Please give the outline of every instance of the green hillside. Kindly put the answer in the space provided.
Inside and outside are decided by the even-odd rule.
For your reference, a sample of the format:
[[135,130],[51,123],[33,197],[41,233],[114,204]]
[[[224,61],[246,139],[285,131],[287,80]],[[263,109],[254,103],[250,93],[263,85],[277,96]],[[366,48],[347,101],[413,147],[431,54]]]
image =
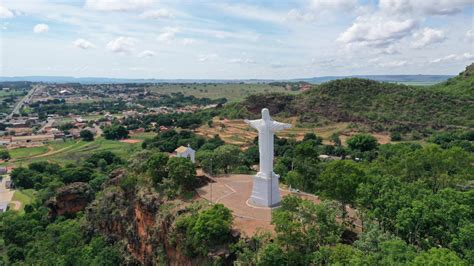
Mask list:
[[474,63],[466,67],[465,71],[461,72],[458,76],[451,78],[446,81],[431,87],[433,90],[440,91],[453,94],[453,95],[457,95],[467,97],[472,100],[474,100]]
[[[310,90],[299,95],[273,94],[249,96],[243,104],[251,113],[258,113],[262,107],[268,107],[273,114],[277,113],[282,116],[299,116],[301,122],[323,122],[327,120],[337,122],[356,122],[374,125],[388,129],[396,127],[409,130],[431,128],[436,129],[448,127],[474,127],[474,102],[460,93],[445,92],[447,85],[440,85],[437,90],[404,85],[380,82],[364,79],[351,78],[332,81],[315,86]],[[474,76],[469,76],[471,83]]]

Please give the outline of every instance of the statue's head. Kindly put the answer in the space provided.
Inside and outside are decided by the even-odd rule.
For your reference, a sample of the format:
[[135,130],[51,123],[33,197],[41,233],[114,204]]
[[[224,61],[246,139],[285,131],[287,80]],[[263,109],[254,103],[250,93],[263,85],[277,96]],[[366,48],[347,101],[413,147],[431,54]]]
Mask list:
[[262,114],[262,118],[265,120],[270,120],[270,116],[269,111],[267,108],[263,108],[261,112]]

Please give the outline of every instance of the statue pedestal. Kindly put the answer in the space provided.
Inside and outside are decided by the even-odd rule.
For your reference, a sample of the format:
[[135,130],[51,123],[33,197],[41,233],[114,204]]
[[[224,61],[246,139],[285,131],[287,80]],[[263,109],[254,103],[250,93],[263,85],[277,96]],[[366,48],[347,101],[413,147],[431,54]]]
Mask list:
[[281,200],[279,188],[279,175],[272,172],[272,177],[268,177],[260,171],[257,175],[253,176],[253,185],[252,192],[251,196],[249,200],[250,203],[258,206],[273,207],[278,206]]

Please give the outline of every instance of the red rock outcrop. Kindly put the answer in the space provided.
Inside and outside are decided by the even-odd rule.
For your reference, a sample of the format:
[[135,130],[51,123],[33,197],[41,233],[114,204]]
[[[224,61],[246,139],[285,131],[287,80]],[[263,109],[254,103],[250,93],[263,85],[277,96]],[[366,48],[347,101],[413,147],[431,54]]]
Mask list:
[[47,207],[49,207],[50,211],[49,213],[51,217],[56,217],[62,215],[67,215],[74,214],[80,211],[85,209],[85,208],[92,198],[93,195],[90,187],[87,183],[77,182],[62,187],[57,190],[55,198],[54,196],[46,202]]
[[[86,216],[90,229],[99,233],[113,242],[121,241],[125,243],[126,252],[131,255],[124,264],[130,264],[155,265],[159,264],[176,265],[199,265],[208,264],[217,257],[223,258],[224,263],[229,257],[230,252],[226,250],[212,253],[205,257],[190,258],[181,252],[176,241],[172,241],[173,235],[173,225],[175,218],[186,211],[186,206],[190,204],[179,200],[169,201],[164,201],[160,195],[149,188],[142,188],[129,194],[117,186],[109,186],[104,190],[102,195],[89,205],[86,210]],[[165,207],[166,211],[160,210]]]

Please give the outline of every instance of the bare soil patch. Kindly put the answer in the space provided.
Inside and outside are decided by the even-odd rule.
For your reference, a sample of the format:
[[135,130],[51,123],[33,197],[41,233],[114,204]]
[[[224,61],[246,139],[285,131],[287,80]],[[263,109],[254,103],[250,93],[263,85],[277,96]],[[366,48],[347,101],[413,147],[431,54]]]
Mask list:
[[[204,125],[195,130],[195,133],[207,137],[212,137],[215,135],[219,135],[222,140],[229,144],[244,146],[248,145],[257,136],[257,132],[248,126],[242,119],[236,120],[231,120],[225,119],[221,120],[216,117],[213,121],[213,126]],[[285,120],[286,123],[291,123],[293,127],[277,133],[277,137],[294,138],[301,141],[306,133],[314,133],[323,138],[325,143],[329,144],[329,138],[333,133],[346,131],[349,123],[336,123],[321,127],[296,127],[297,123],[297,119],[293,117]]]
[[[370,133],[370,135],[374,136],[377,140],[379,144],[386,144],[391,143],[391,141],[389,133],[381,132],[379,133]],[[354,132],[348,132],[340,135],[341,142],[345,145],[348,139],[357,134],[359,134],[359,132],[358,132],[352,131]]]
[[132,144],[139,143],[143,141],[144,140],[136,139],[123,139],[118,141],[120,142]]

